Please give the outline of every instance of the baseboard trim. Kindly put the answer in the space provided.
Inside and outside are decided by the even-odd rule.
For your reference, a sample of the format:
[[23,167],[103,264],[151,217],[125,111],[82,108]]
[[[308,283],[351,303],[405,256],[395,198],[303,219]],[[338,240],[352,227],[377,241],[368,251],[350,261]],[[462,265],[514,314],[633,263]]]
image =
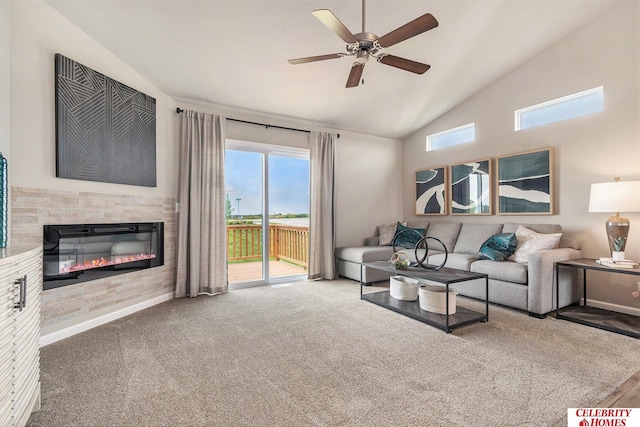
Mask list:
[[[620,305],[607,302],[600,301],[589,299],[588,301],[588,305],[594,307],[613,311],[627,314],[636,316],[640,316],[640,308],[625,306]],[[582,305],[584,302],[584,300],[581,300]]]
[[40,336],[39,346],[42,347],[72,336],[131,314],[170,300],[174,298],[174,293],[170,292],[141,302],[89,320]]

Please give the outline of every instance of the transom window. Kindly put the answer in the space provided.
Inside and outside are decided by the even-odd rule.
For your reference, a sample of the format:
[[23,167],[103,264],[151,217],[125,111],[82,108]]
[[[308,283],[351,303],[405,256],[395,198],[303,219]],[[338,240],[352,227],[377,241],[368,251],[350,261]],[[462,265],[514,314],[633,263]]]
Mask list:
[[604,101],[603,86],[592,89],[560,98],[515,111],[515,130],[517,131],[573,118],[602,111],[604,107]]
[[445,148],[460,144],[471,142],[475,140],[475,123],[471,123],[466,125],[444,131],[427,136],[426,141],[426,151],[431,151]]

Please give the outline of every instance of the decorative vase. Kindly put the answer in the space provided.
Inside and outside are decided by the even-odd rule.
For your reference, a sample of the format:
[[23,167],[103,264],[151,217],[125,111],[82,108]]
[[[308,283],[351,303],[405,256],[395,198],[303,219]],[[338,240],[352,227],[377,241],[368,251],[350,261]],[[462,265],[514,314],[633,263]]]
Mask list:
[[621,261],[625,259],[625,252],[623,251],[613,251],[612,253],[612,257],[613,261]]
[[394,266],[397,269],[405,270],[406,269],[410,266],[410,261],[406,255],[401,252],[395,252],[391,258],[390,261]]

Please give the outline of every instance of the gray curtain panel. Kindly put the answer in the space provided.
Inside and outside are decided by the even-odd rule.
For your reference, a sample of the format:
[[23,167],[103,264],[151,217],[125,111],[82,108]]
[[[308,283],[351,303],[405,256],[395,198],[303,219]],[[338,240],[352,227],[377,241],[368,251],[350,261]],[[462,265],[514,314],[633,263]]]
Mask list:
[[201,294],[219,294],[228,291],[225,203],[225,179],[224,166],[225,144],[225,118],[208,114],[185,110],[182,116],[181,126],[180,191],[179,197],[180,207],[178,226],[176,280],[175,297],[195,297]]
[[308,279],[335,279],[335,272],[334,252],[335,246],[335,195],[334,186],[335,134],[316,132],[311,132],[310,139],[310,231]]

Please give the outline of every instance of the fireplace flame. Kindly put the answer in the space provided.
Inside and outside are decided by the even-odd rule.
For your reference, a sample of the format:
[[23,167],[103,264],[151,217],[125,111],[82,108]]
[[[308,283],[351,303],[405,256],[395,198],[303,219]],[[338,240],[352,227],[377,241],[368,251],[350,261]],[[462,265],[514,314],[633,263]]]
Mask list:
[[59,273],[62,274],[86,270],[134,262],[156,258],[156,254],[144,254],[135,254],[118,256],[114,256],[109,259],[102,258],[91,260],[76,264],[74,263],[68,265],[65,263],[60,263]]

